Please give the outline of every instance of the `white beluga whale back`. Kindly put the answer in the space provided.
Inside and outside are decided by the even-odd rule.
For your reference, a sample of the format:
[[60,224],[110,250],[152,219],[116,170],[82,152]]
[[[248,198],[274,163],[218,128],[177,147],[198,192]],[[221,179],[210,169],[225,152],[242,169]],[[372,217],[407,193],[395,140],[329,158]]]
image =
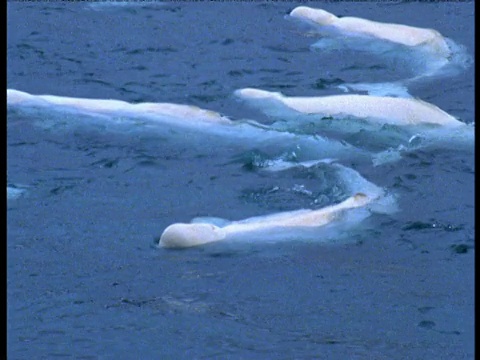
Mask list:
[[222,227],[209,223],[179,223],[173,224],[167,227],[162,234],[159,241],[159,245],[166,248],[184,248],[202,245],[223,240],[253,237],[260,235],[270,236],[272,232],[279,233],[294,229],[311,228],[321,227],[340,219],[344,211],[364,206],[373,200],[363,193],[358,193],[340,203],[316,210],[307,210],[305,209],[251,218],[239,221],[234,221]]
[[[60,108],[74,110],[81,113],[90,114],[108,115],[119,114],[134,116],[157,117],[171,117],[175,119],[181,119],[188,123],[189,126],[198,126],[212,124],[232,124],[231,120],[213,111],[202,109],[195,106],[169,103],[129,103],[121,100],[99,99],[76,98],[48,95],[34,95],[24,92],[12,89],[7,89],[7,105],[20,105],[41,107],[56,106]],[[195,121],[198,119],[202,119],[202,121]]]
[[290,16],[294,18],[311,22],[317,25],[332,28],[350,35],[365,36],[376,38],[411,47],[422,46],[427,46],[432,51],[441,56],[446,57],[450,56],[451,51],[443,36],[437,31],[433,29],[422,28],[399,24],[378,22],[356,17],[338,17],[322,9],[318,9],[302,6],[300,6],[291,11]]
[[317,114],[335,117],[348,116],[365,119],[372,122],[402,126],[427,124],[448,127],[457,127],[466,125],[434,105],[418,99],[389,97],[361,95],[337,95],[318,97],[287,97],[280,93],[250,88],[236,90],[235,94],[240,98],[252,101],[256,106],[264,108],[266,112],[275,107],[282,106],[302,114]]

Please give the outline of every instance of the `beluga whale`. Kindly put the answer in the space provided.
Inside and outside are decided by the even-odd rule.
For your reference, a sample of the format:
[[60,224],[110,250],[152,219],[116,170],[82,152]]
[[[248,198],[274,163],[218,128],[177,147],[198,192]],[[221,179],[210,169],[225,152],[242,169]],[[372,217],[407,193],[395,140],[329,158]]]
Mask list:
[[303,171],[311,168],[313,174],[318,169],[327,166],[336,173],[337,185],[344,191],[347,198],[342,201],[321,208],[286,211],[234,221],[213,217],[201,217],[195,218],[189,223],[176,223],[166,227],[159,240],[159,246],[166,248],[187,248],[226,240],[232,243],[256,243],[275,242],[285,240],[303,240],[312,239],[316,241],[325,242],[335,241],[348,234],[351,229],[373,213],[380,214],[390,214],[397,211],[395,196],[362,177],[356,170],[337,163],[334,159],[324,159],[301,162],[294,162],[284,161],[279,159],[261,168],[262,171],[277,172],[298,168]]
[[90,115],[123,115],[135,117],[141,116],[149,118],[161,118],[163,122],[169,120],[178,124],[183,124],[192,127],[197,127],[209,125],[229,125],[232,123],[230,119],[220,114],[213,111],[202,109],[196,106],[170,103],[131,103],[120,100],[108,99],[101,99],[79,98],[50,95],[34,95],[14,89],[7,89],[7,105],[12,106],[24,106],[44,108],[48,107],[52,107],[57,110],[68,110]]
[[176,223],[167,227],[162,234],[159,241],[159,246],[166,248],[187,248],[225,240],[237,240],[262,237],[269,238],[288,235],[290,231],[298,234],[300,230],[319,228],[331,223],[341,221],[346,211],[365,206],[374,199],[362,193],[357,193],[342,202],[316,210],[303,209],[250,218],[244,220],[228,222],[222,225],[220,220],[209,222],[205,220],[200,221],[194,219],[193,223]]
[[235,91],[235,95],[241,99],[250,101],[254,106],[262,108],[267,114],[278,115],[279,111],[293,111],[304,114],[320,114],[327,117],[331,116],[336,117],[348,116],[365,119],[370,122],[401,126],[426,124],[447,127],[460,127],[466,125],[441,109],[434,105],[418,99],[350,94],[335,95],[318,97],[288,97],[278,92],[273,92],[252,88],[244,88]]
[[292,10],[289,15],[293,18],[309,22],[322,27],[327,30],[340,32],[352,36],[369,37],[388,41],[410,47],[425,46],[435,53],[446,58],[451,55],[451,50],[444,37],[437,31],[433,29],[423,28],[400,24],[379,22],[357,17],[338,17],[331,13],[322,9],[299,6]]
[[235,90],[236,97],[276,120],[270,127],[312,135],[318,134],[337,139],[369,153],[369,157],[375,166],[400,160],[402,153],[413,151],[419,148],[450,148],[469,151],[474,138],[474,127],[454,117],[433,104],[414,98],[350,94],[304,97],[290,97],[278,92],[273,92],[252,88]]
[[367,52],[379,55],[397,71],[399,63],[404,70],[411,74],[405,78],[386,83],[347,83],[335,86],[347,92],[356,91],[367,92],[373,95],[407,97],[411,97],[408,88],[411,84],[427,78],[455,74],[465,69],[473,63],[472,59],[464,47],[445,37],[437,30],[401,24],[379,22],[357,17],[339,17],[323,9],[300,6],[292,10],[287,18],[301,21],[312,26],[321,38],[321,39],[312,45],[312,49],[324,52],[340,49]]

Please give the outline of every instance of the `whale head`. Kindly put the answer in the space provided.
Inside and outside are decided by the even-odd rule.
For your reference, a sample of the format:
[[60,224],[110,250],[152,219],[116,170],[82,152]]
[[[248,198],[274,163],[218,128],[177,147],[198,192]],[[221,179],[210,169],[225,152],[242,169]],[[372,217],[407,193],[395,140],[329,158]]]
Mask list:
[[315,9],[303,6],[299,6],[294,9],[289,13],[291,17],[303,20],[308,20],[313,22],[319,25],[328,25],[332,23],[338,19],[336,16],[324,10],[320,9]]
[[203,223],[186,224],[180,223],[170,225],[166,228],[160,238],[159,245],[168,248],[183,248],[201,245],[221,240],[225,238],[225,232],[223,229],[211,224]]

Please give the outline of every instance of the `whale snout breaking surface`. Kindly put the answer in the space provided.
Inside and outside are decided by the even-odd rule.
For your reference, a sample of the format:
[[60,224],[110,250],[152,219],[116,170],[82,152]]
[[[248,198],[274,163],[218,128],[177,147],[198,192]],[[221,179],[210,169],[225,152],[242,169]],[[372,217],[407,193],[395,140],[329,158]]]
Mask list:
[[327,25],[331,24],[339,19],[337,16],[322,9],[316,9],[304,6],[299,6],[292,10],[289,15],[294,18],[297,18],[303,20],[308,20],[315,23],[319,25]]
[[304,209],[288,212],[279,213],[263,216],[250,218],[243,220],[230,222],[226,226],[221,227],[208,223],[189,223],[191,224],[180,223],[172,224],[165,229],[159,240],[159,245],[166,248],[184,248],[202,245],[228,239],[247,237],[247,238],[259,233],[273,231],[280,232],[295,229],[310,228],[321,227],[340,219],[343,212],[348,210],[365,206],[375,199],[363,193],[357,193],[342,202],[316,210],[310,210]]
[[225,239],[225,231],[217,226],[211,224],[203,223],[191,224],[177,223],[169,226],[165,229],[161,237],[160,242],[161,245],[166,248],[181,248],[194,246],[219,241]]

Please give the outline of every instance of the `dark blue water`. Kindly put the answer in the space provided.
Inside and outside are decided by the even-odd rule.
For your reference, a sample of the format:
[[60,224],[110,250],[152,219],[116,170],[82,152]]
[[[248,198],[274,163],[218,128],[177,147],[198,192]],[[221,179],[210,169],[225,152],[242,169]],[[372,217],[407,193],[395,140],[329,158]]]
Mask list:
[[[112,128],[69,117],[44,118],[9,112],[7,122],[7,181],[27,189],[19,198],[9,200],[7,215],[7,351],[9,359],[137,359],[471,359],[474,355],[474,150],[436,147],[408,153],[398,162],[375,167],[369,162],[346,162],[372,182],[395,193],[400,210],[397,214],[373,216],[364,230],[353,234],[349,241],[332,244],[296,241],[235,248],[222,244],[180,251],[160,250],[155,244],[166,226],[198,216],[216,216],[235,219],[309,206],[311,199],[290,190],[299,184],[316,191],[316,178],[291,173],[267,175],[246,169],[241,159],[248,158],[249,145],[217,141],[201,134]],[[127,6],[50,2],[12,2],[8,3],[7,87],[36,94],[192,104],[239,118],[248,118],[267,123],[272,120],[232,99],[234,89],[254,86],[295,96],[321,96],[335,92],[325,84],[393,81],[409,77],[412,71],[404,61],[395,66],[376,55],[310,51],[314,39],[302,26],[283,17],[299,3],[289,2],[211,2],[133,3]],[[325,9],[334,13],[436,29],[474,54],[474,2],[422,3],[370,2],[325,3]],[[413,95],[436,105],[465,122],[474,122],[474,66],[458,74],[429,79],[410,88]]]

